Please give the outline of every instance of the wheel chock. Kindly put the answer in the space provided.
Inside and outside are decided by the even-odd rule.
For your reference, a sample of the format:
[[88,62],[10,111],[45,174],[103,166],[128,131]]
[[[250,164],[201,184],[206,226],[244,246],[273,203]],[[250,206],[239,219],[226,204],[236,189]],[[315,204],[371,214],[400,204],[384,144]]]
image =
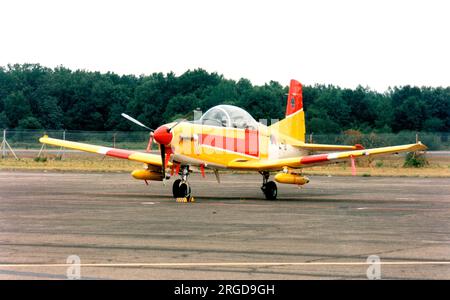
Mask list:
[[189,199],[186,197],[178,197],[180,198],[176,198],[176,202],[181,203],[186,203],[195,202],[195,201],[194,197],[190,197]]

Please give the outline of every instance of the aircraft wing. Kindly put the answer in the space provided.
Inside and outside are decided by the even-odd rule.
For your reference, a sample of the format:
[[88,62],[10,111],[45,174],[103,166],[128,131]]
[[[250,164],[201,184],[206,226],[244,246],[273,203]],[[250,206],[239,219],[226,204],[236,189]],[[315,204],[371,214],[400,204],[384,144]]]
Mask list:
[[411,152],[425,150],[427,147],[420,142],[417,143],[405,145],[385,147],[350,151],[312,155],[300,157],[286,158],[271,160],[246,160],[240,159],[232,161],[228,165],[229,168],[242,169],[242,170],[273,171],[280,170],[285,167],[296,168],[303,168],[317,165],[330,164],[350,159],[351,157],[356,158],[366,156],[384,155],[402,152]]
[[145,163],[152,165],[162,167],[161,157],[160,155],[135,151],[113,148],[106,147],[76,142],[70,141],[51,138],[45,136],[38,139],[41,143],[50,145],[63,147],[82,151],[100,154],[113,157],[125,159]]

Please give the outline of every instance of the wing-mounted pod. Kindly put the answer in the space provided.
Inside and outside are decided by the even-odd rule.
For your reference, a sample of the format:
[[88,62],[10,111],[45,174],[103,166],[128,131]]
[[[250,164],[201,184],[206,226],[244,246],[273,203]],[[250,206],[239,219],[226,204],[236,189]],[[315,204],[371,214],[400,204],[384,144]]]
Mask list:
[[283,172],[278,173],[274,176],[274,180],[280,183],[289,184],[303,185],[309,183],[309,178],[300,174],[294,172],[290,172],[287,168],[284,168]]

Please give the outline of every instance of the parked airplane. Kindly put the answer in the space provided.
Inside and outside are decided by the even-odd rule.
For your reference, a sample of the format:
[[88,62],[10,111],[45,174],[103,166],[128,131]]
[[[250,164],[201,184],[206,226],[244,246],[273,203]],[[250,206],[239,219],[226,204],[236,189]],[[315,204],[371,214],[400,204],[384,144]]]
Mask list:
[[[131,174],[134,178],[143,180],[164,181],[171,177],[165,173],[169,167],[171,175],[180,175],[173,183],[172,191],[174,198],[188,202],[193,201],[189,184],[187,179],[192,167],[199,167],[204,178],[206,168],[213,170],[219,183],[219,170],[224,169],[243,171],[255,171],[260,173],[263,179],[261,188],[266,198],[272,200],[277,198],[277,184],[269,180],[271,172],[277,172],[273,179],[279,183],[303,185],[309,182],[308,178],[302,175],[303,168],[324,164],[328,164],[350,160],[354,166],[354,159],[359,157],[425,150],[426,146],[419,142],[414,144],[368,149],[358,144],[351,146],[315,144],[305,142],[305,120],[302,97],[302,85],[297,81],[291,79],[285,118],[269,126],[256,121],[251,115],[241,108],[230,105],[218,105],[208,110],[196,121],[182,121],[165,124],[154,130],[125,114],[121,116],[151,131],[149,145],[154,141],[159,145],[160,155],[149,153],[112,148],[44,137],[40,138],[41,143],[95,153],[145,163],[145,169],[134,170]],[[311,154],[315,152],[331,152],[323,154]]]

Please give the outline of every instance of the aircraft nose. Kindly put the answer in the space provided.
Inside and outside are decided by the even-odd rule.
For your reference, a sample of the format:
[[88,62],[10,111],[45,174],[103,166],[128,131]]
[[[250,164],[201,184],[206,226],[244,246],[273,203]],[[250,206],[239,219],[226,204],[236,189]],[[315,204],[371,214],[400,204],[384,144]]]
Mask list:
[[170,131],[169,128],[163,125],[163,126],[158,127],[154,132],[154,135],[153,135],[156,142],[162,145],[168,145],[172,141],[173,135]]

